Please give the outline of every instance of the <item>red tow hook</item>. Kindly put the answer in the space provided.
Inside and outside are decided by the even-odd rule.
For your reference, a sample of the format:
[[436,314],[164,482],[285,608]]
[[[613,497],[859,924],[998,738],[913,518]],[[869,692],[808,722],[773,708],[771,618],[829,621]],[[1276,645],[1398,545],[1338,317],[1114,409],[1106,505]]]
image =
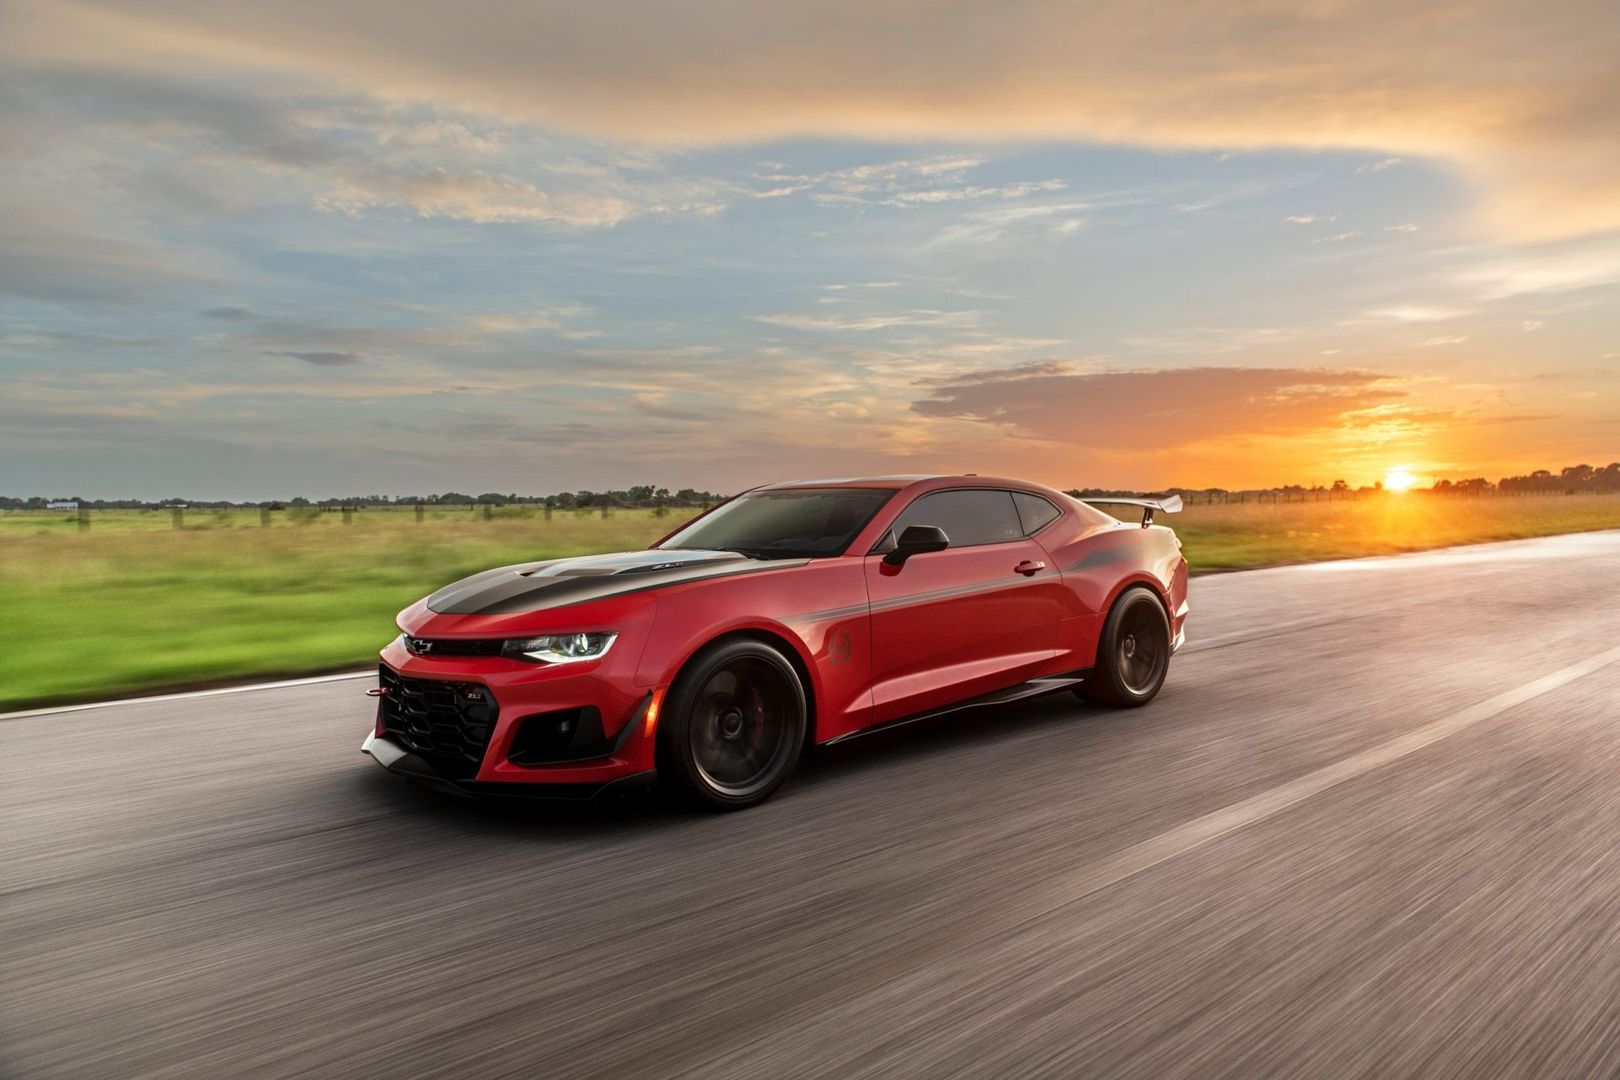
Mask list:
[[388,688],[375,687],[366,690],[366,696],[377,698],[387,696],[390,692]]

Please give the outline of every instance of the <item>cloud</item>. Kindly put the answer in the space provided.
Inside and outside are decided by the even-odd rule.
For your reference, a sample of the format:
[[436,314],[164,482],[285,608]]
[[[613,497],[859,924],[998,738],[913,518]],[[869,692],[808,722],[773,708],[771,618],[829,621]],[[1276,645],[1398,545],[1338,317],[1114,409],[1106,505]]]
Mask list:
[[865,163],[850,167],[813,173],[791,173],[776,165],[754,174],[753,179],[768,186],[748,192],[756,199],[773,199],[804,193],[821,205],[880,205],[902,207],[984,200],[1013,200],[1043,192],[1062,190],[1068,185],[1061,179],[1034,180],[992,185],[967,183],[964,174],[985,164],[980,156],[955,154],[924,158]]
[[1613,108],[1617,29],[1610,0],[1565,0],[1532,8],[1512,0],[1446,7],[1379,0],[1284,6],[1267,0],[1177,0],[1125,9],[1009,0],[994,6],[994,33],[986,33],[985,9],[963,4],[919,18],[908,0],[871,0],[855,16],[835,0],[736,7],[718,0],[671,6],[604,0],[585,9],[567,0],[489,0],[470,11],[464,4],[417,3],[404,15],[393,0],[327,4],[148,0],[138,11],[119,0],[12,0],[0,38],[11,64],[179,71],[296,73],[394,100],[431,101],[617,141],[693,145],[821,136],[1086,140],[1169,148],[1351,148],[1383,154],[1371,171],[1420,156],[1452,162],[1480,184],[1491,221],[1523,237],[1566,235],[1620,227],[1620,111]]
[[1069,235],[1085,226],[1088,212],[1097,209],[1097,205],[1089,202],[1064,201],[1053,203],[1036,203],[973,211],[941,231],[932,243],[938,245],[970,243],[983,244],[995,242],[1010,234],[1031,234],[1044,240],[1053,234]]
[[631,395],[630,402],[633,408],[639,413],[659,419],[691,423],[707,423],[713,421],[713,415],[705,410],[683,408],[667,404],[667,394],[655,392],[644,392]]
[[1480,291],[1486,299],[1497,300],[1523,295],[1572,291],[1620,282],[1620,250],[1603,244],[1578,243],[1539,246],[1484,260],[1462,272],[1459,278],[1463,283]]
[[1471,313],[1466,309],[1424,304],[1404,304],[1368,311],[1368,318],[1375,321],[1385,321],[1401,323],[1421,323],[1446,321],[1463,317]]
[[863,332],[898,327],[929,327],[962,328],[979,325],[983,315],[976,311],[945,311],[929,309],[919,309],[895,312],[845,316],[831,315],[772,314],[752,316],[753,321],[799,330],[816,331],[848,331]]
[[986,199],[1015,199],[1038,192],[1060,190],[1066,186],[1065,181],[1054,179],[1044,181],[1026,182],[997,186],[964,185],[946,188],[931,188],[914,191],[903,191],[883,201],[888,205],[905,206],[919,204],[964,201]]
[[943,386],[962,387],[1015,381],[1020,379],[1073,374],[1078,366],[1074,360],[1055,360],[1037,362],[1003,369],[975,370],[947,376],[918,379],[915,384],[922,386]]
[[1051,374],[1032,374],[1028,368],[1012,369],[999,378],[992,372],[974,372],[967,379],[935,388],[928,397],[912,402],[911,410],[928,417],[973,420],[1072,445],[1099,448],[1135,447],[1147,436],[1158,446],[1178,446],[1238,436],[1292,435],[1344,425],[1346,416],[1405,395],[1384,376],[1364,371],[1336,370],[1206,367],[1189,369]]
[[331,190],[316,197],[315,204],[319,209],[354,214],[372,207],[408,207],[424,218],[443,217],[479,223],[514,222],[555,222],[584,227],[608,226],[621,222],[635,212],[630,202],[615,196],[576,192],[553,194],[524,181],[477,172],[456,173],[440,168],[412,175],[363,177],[347,176]]
[[25,137],[0,143],[0,159],[22,162],[13,185],[24,176],[94,176],[96,196],[103,199],[116,184],[125,203],[142,206],[141,218],[197,219],[202,216],[311,203],[319,210],[356,216],[373,209],[406,209],[419,216],[480,223],[548,222],[595,229],[647,214],[713,214],[742,186],[668,175],[654,155],[580,144],[527,131],[514,141],[500,121],[371,100],[337,88],[314,89],[279,80],[253,93],[226,79],[189,79],[181,72],[19,70],[0,76],[0,107],[21,114]]
[[363,361],[363,356],[357,353],[328,351],[280,351],[267,354],[297,359],[312,365],[327,367],[356,365]]
[[243,322],[252,319],[252,314],[248,309],[237,306],[219,306],[200,311],[201,316],[208,319],[230,322]]

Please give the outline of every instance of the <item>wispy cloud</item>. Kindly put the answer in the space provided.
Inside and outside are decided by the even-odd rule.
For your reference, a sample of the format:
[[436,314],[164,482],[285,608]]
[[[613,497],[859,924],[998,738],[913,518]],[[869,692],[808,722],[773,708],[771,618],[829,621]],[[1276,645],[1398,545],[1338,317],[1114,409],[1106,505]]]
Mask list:
[[932,241],[934,245],[969,244],[992,244],[1014,234],[1051,237],[1071,235],[1084,227],[1096,206],[1089,202],[1059,201],[974,211],[942,229]]
[[910,310],[845,316],[841,315],[806,315],[789,313],[751,316],[754,321],[797,330],[866,332],[899,327],[922,327],[963,328],[978,325],[982,320],[982,313],[970,310],[958,311],[946,311],[927,309]]
[[1469,309],[1433,304],[1403,304],[1371,310],[1366,314],[1370,320],[1403,323],[1421,323],[1445,321],[1461,318],[1470,313]]
[[586,228],[618,224],[636,211],[627,200],[610,195],[597,195],[583,192],[552,194],[524,181],[477,172],[457,174],[441,168],[412,175],[362,178],[351,175],[314,199],[317,209],[353,214],[376,207],[406,207],[423,217],[443,217],[480,223],[513,222],[557,222]]
[[282,351],[267,353],[271,355],[296,359],[315,366],[326,367],[348,366],[361,363],[364,357],[357,353],[325,351]]

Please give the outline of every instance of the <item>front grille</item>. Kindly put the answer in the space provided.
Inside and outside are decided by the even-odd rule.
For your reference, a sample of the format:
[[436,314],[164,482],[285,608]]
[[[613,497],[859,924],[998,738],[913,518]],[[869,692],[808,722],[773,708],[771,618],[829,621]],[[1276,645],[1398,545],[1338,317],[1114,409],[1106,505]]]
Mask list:
[[498,706],[490,689],[475,683],[417,679],[400,676],[384,665],[380,667],[379,683],[381,690],[381,719],[385,733],[407,749],[425,758],[449,779],[470,779],[476,777],[497,718]]
[[407,650],[415,655],[462,657],[501,656],[504,639],[457,639],[449,638],[429,639],[407,636],[403,639]]

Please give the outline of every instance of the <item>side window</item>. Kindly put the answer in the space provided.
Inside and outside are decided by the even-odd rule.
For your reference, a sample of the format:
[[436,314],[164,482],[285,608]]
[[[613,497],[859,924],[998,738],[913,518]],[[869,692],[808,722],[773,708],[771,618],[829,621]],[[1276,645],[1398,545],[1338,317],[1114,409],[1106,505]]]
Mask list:
[[899,516],[880,548],[886,550],[907,527],[914,525],[930,525],[939,527],[945,532],[953,548],[1011,541],[1022,538],[1024,531],[1010,493],[1005,491],[978,489],[938,492],[920,497]]
[[1024,535],[1031,535],[1061,516],[1061,512],[1043,497],[1022,492],[1014,492],[1013,496],[1022,524]]

